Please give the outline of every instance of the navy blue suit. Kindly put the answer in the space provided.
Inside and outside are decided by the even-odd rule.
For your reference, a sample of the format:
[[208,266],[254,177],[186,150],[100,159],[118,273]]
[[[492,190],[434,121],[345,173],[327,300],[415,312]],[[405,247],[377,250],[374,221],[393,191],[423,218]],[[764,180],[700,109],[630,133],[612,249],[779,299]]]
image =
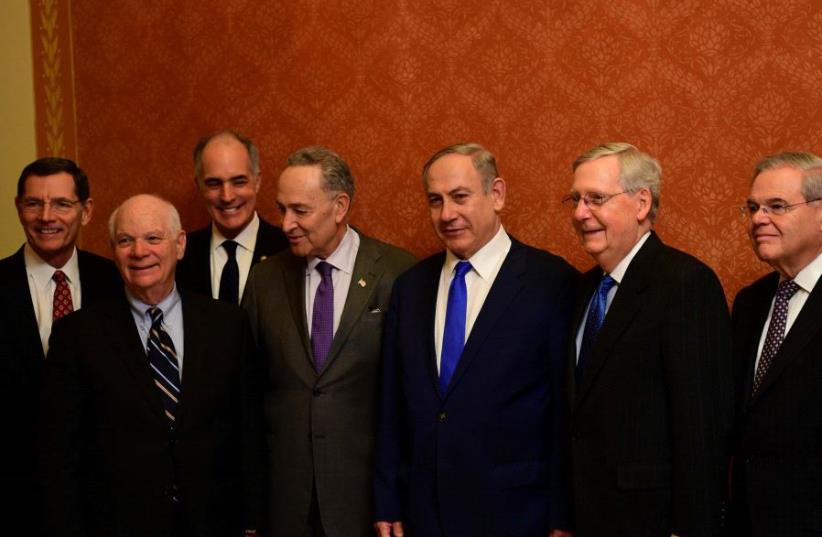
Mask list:
[[375,476],[375,520],[402,521],[407,535],[414,537],[494,536],[545,537],[551,528],[569,526],[569,495],[561,472],[564,464],[562,433],[567,409],[563,391],[564,351],[569,327],[577,272],[561,258],[514,241],[472,329],[447,392],[440,395],[434,343],[434,322],[438,284],[445,256],[443,252],[422,261],[399,278],[394,286],[383,345],[383,381]]

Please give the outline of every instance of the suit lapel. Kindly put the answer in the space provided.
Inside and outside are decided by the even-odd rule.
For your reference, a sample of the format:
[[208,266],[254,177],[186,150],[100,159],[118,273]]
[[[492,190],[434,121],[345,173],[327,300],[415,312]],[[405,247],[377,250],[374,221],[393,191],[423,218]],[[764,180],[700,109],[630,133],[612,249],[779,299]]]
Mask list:
[[[819,279],[812,291],[774,358],[763,379],[760,387],[750,403],[755,403],[779,377],[786,367],[807,354],[800,352],[822,328],[820,321],[822,317],[822,278]],[[757,344],[760,339],[756,338]]]
[[14,271],[14,283],[7,288],[11,295],[9,303],[21,305],[16,314],[20,314],[20,325],[25,334],[25,340],[39,360],[37,364],[26,364],[40,368],[45,358],[40,338],[38,325],[29,287],[28,278],[26,271],[23,245],[14,255],[14,263],[17,268]]
[[108,343],[112,345],[111,352],[122,364],[127,373],[135,379],[133,386],[139,391],[146,401],[152,412],[160,418],[165,419],[161,399],[150,370],[145,352],[145,346],[138,333],[128,302],[124,300],[117,302],[118,306],[113,314],[106,319],[107,329],[100,332],[109,335]]
[[623,333],[640,310],[644,302],[642,295],[654,277],[654,259],[663,246],[661,242],[653,232],[634,257],[628,268],[609,308],[592,350],[590,362],[583,372],[576,399],[577,407],[590,391],[596,377],[612,354],[612,350]]
[[284,263],[282,271],[284,281],[283,283],[287,295],[292,317],[294,321],[304,348],[304,356],[307,360],[312,370],[314,370],[314,365],[312,361],[313,353],[308,334],[305,307],[305,262],[304,258],[289,255],[287,257],[288,261]]
[[744,312],[747,324],[744,328],[744,342],[735,340],[736,344],[743,346],[744,366],[743,378],[744,388],[744,402],[750,403],[751,399],[757,352],[760,339],[780,277],[774,272],[772,276],[755,295],[748,311]]
[[200,395],[201,376],[205,373],[202,360],[208,353],[205,347],[206,339],[198,335],[198,328],[202,329],[203,321],[197,308],[191,305],[191,300],[185,295],[181,295],[183,318],[184,363],[181,381],[181,393],[176,412],[176,423],[180,422],[192,406],[192,399]]
[[192,267],[206,267],[206,270],[194,270],[193,274],[196,279],[191,288],[198,290],[207,296],[212,296],[211,277],[211,262],[210,251],[212,235],[212,228],[210,224],[207,233],[202,234],[201,239],[197,244],[193,245],[193,252]]
[[577,299],[574,314],[572,320],[572,325],[573,329],[569,337],[569,343],[568,358],[566,370],[566,386],[568,386],[568,401],[572,410],[574,407],[574,402],[576,398],[577,389],[575,377],[575,373],[577,362],[577,352],[576,339],[588,305],[602,275],[602,271],[598,266],[585,273],[583,280],[580,286],[580,293]]
[[343,311],[323,369],[320,374],[324,374],[335,360],[346,342],[353,328],[365,313],[363,313],[384,271],[378,263],[381,255],[373,241],[360,234],[360,242]]
[[526,270],[525,250],[520,243],[512,241],[512,246],[497,275],[473,326],[445,396],[451,392],[474,360],[488,335],[494,332],[493,328],[501,316],[507,311],[509,306],[518,294],[522,287],[521,276]]

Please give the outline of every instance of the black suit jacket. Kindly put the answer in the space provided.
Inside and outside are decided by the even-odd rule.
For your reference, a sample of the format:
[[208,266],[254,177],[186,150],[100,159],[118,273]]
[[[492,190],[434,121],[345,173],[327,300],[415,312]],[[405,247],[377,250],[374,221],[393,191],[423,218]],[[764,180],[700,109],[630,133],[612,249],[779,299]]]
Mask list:
[[[25,266],[23,246],[16,253],[0,261],[0,367],[0,421],[3,425],[4,439],[0,444],[0,482],[5,498],[0,509],[0,534],[30,533],[40,519],[40,498],[36,468],[38,409],[45,362],[35,313],[31,298]],[[107,259],[85,251],[78,251],[78,259],[82,306],[86,307],[104,298],[122,294],[122,282],[113,263]]]
[[574,499],[577,537],[667,537],[673,533],[683,537],[712,536],[719,530],[730,437],[732,401],[729,315],[723,290],[713,271],[695,258],[666,246],[653,233],[631,262],[611,304],[578,387],[573,374],[576,361],[576,335],[590,299],[603,274],[598,267],[585,274],[577,306],[569,349],[568,385],[571,396]]
[[771,273],[740,292],[733,305],[733,328],[738,390],[737,394],[738,410],[733,492],[736,529],[739,536],[789,537],[822,534],[822,278],[818,281],[787,335],[766,374],[756,395],[751,395],[755,359],[761,335],[779,279],[778,273]]
[[[259,503],[265,494],[255,486],[261,447],[251,402],[245,399],[250,336],[246,315],[239,308],[194,294],[182,294],[184,345],[182,390],[175,423],[171,427],[164,412],[130,308],[125,298],[108,301],[86,308],[55,323],[47,364],[41,446],[46,483],[46,507],[49,536],[172,536],[173,521],[172,487],[176,485],[189,535],[227,537],[241,535],[244,526],[257,528],[261,518]],[[246,468],[248,480],[243,480],[242,468]]]
[[547,537],[550,528],[567,528],[570,522],[569,493],[562,480],[565,397],[563,387],[565,362],[564,356],[577,272],[561,258],[514,241],[469,335],[447,393],[440,394],[434,342],[435,311],[439,279],[445,256],[441,253],[422,261],[399,278],[392,294],[383,347],[383,376],[375,478],[376,520],[402,520],[409,537]]
[[[210,249],[212,234],[212,229],[210,223],[208,226],[187,234],[187,243],[184,257],[178,264],[176,272],[176,279],[180,288],[212,297]],[[268,223],[260,217],[260,225],[258,230],[255,248],[252,259],[252,267],[267,257],[271,256],[288,247],[288,241],[281,229]]]

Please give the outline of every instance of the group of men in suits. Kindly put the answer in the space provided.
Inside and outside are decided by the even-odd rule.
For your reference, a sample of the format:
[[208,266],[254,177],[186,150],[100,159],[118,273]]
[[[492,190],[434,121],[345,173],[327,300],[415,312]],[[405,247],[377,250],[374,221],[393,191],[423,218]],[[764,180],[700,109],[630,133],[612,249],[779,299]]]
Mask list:
[[478,144],[458,144],[439,150],[422,168],[431,224],[445,251],[417,263],[409,253],[366,236],[348,224],[355,188],[346,160],[323,146],[294,151],[277,181],[276,199],[283,230],[268,225],[255,211],[261,175],[257,147],[239,134],[223,130],[200,140],[194,151],[195,184],[211,217],[210,227],[185,235],[173,205],[155,196],[139,195],[122,202],[108,220],[114,263],[75,249],[78,230],[90,220],[93,206],[86,176],[71,160],[48,158],[32,162],[19,177],[16,205],[28,241],[15,255],[0,261],[0,299],[5,323],[0,348],[4,422],[10,433],[0,465],[9,498],[2,527],[38,535],[40,519],[54,535],[140,535],[405,536],[711,536],[813,535],[822,530],[822,418],[819,411],[822,300],[817,289],[822,267],[822,159],[808,153],[783,153],[764,159],[757,167],[744,212],[755,253],[777,270],[738,294],[731,317],[714,271],[691,256],[665,245],[652,229],[659,208],[661,171],[657,160],[626,143],[597,145],[576,159],[570,192],[564,199],[582,246],[597,264],[582,277],[561,258],[518,242],[502,225],[507,190],[492,153]]

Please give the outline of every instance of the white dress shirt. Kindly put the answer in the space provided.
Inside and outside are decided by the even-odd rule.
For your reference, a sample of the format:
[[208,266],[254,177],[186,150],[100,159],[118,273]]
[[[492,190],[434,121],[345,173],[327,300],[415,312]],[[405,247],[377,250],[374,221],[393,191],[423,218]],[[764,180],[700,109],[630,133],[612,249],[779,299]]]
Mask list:
[[[235,255],[239,270],[239,290],[238,303],[243,294],[251,267],[260,223],[256,211],[251,221],[233,240],[238,243]],[[212,228],[210,249],[211,279],[212,297],[217,300],[219,296],[220,281],[223,269],[228,259],[228,255],[222,245],[226,239],[212,222]]]
[[332,279],[334,299],[333,310],[333,334],[336,334],[345,304],[352,278],[355,263],[360,243],[360,237],[351,227],[347,227],[346,232],[334,252],[325,259],[314,257],[309,257],[306,264],[305,307],[309,338],[311,335],[314,299],[322,277],[316,269],[317,263],[324,261],[333,266]]
[[[507,255],[513,243],[501,225],[495,236],[469,259],[472,269],[467,272],[465,276],[467,299],[465,333],[466,342],[491,288]],[[451,251],[446,251],[446,258],[441,271],[437,295],[434,331],[437,369],[439,372],[441,360],[442,345],[449,289],[455,273],[455,267],[460,260]]]
[[24,259],[30,293],[44,354],[48,353],[48,340],[50,336],[52,325],[54,293],[57,285],[52,276],[56,270],[61,270],[65,275],[72,299],[73,310],[81,309],[81,291],[77,249],[75,248],[69,261],[62,267],[57,269],[47,263],[26,243],[24,250]]
[[[630,264],[638,252],[645,243],[650,235],[650,231],[644,234],[637,242],[628,254],[621,260],[609,275],[617,283],[612,286],[607,295],[605,313],[608,311],[619,286]],[[582,319],[576,338],[576,355],[578,360],[589,309],[594,295],[592,294]]]
[[[815,259],[799,272],[793,281],[800,287],[788,302],[788,310],[785,329],[785,335],[786,337],[813,289],[822,275],[822,254],[819,254]],[[775,300],[775,295],[771,302],[770,309],[762,330],[756,358],[754,372],[758,367],[766,338],[768,329],[771,321]],[[780,282],[784,279],[780,278]]]

